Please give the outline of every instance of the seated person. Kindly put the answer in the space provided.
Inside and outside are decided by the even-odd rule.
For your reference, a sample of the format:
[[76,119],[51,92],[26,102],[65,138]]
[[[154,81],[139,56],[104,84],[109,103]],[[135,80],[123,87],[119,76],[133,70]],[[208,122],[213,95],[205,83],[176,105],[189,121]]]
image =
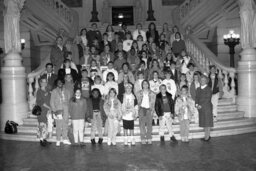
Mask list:
[[128,63],[124,63],[122,66],[122,70],[120,72],[118,76],[118,83],[119,83],[123,82],[124,76],[125,75],[127,75],[131,83],[134,84],[135,80],[133,74],[129,69],[129,64]]

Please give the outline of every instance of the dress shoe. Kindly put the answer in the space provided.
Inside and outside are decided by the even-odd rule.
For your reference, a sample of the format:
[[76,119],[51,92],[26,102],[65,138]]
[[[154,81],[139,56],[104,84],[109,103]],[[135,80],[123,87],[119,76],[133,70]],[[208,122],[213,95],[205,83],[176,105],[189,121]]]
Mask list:
[[103,140],[103,138],[99,138],[98,143],[98,144],[102,144]]
[[177,141],[175,137],[176,136],[172,136],[170,139],[172,142],[177,143]]
[[96,144],[95,139],[91,139],[91,144],[94,145]]
[[46,146],[46,143],[42,140],[40,140],[40,145],[44,147]]
[[165,140],[164,136],[161,136],[160,139],[161,142],[164,142]]

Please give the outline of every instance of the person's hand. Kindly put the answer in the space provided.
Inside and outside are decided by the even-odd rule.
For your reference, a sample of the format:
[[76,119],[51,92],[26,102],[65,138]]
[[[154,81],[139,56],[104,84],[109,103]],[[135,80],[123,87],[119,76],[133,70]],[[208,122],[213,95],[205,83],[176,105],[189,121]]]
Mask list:
[[161,116],[160,115],[159,120],[162,120],[163,118],[163,116]]
[[201,109],[202,107],[203,106],[199,105],[198,104],[197,109]]

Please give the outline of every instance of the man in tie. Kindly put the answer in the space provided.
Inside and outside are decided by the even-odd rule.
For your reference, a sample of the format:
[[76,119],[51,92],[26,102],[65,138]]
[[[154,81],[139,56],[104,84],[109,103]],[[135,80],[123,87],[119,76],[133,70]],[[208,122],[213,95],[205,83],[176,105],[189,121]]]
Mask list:
[[54,74],[53,69],[53,64],[51,63],[47,63],[45,67],[46,67],[46,71],[45,72],[41,77],[46,77],[47,79],[47,86],[48,90],[52,91],[54,89],[54,85],[56,78],[57,80],[57,76],[58,75]]

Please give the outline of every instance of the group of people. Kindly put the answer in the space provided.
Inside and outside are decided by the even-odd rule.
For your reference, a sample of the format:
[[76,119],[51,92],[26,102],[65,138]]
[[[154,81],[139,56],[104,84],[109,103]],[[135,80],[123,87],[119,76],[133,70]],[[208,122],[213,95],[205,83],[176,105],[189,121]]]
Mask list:
[[168,28],[168,24],[164,23],[162,32],[159,34],[154,23],[149,24],[148,31],[144,31],[141,24],[137,24],[136,29],[131,33],[124,24],[116,33],[111,25],[107,26],[106,31],[102,36],[97,27],[97,23],[92,23],[92,30],[82,29],[80,35],[72,40],[63,36],[57,36],[56,41],[56,46],[51,49],[51,63],[46,64],[46,68],[40,79],[40,88],[37,92],[36,99],[36,104],[42,108],[42,112],[38,119],[38,136],[43,147],[48,144],[46,139],[52,136],[53,127],[56,126],[57,141],[55,146],[60,146],[61,141],[65,144],[71,145],[68,135],[69,125],[72,125],[74,145],[84,145],[84,137],[85,123],[91,123],[91,143],[96,144],[95,137],[98,133],[98,144],[103,144],[103,135],[107,134],[107,145],[116,145],[116,136],[121,133],[121,125],[123,126],[124,144],[135,145],[134,127],[135,121],[139,120],[141,144],[152,144],[152,126],[159,125],[160,140],[165,142],[165,127],[167,127],[171,142],[177,143],[172,126],[175,121],[180,122],[180,134],[182,142],[189,142],[189,128],[190,122],[194,122],[205,128],[205,137],[201,140],[210,141],[210,129],[213,125],[213,120],[217,121],[217,110],[218,100],[222,95],[222,81],[218,77],[216,66],[210,66],[210,73],[206,75],[197,70],[192,58],[187,53],[183,35],[178,31],[178,27],[174,26],[171,32]]

